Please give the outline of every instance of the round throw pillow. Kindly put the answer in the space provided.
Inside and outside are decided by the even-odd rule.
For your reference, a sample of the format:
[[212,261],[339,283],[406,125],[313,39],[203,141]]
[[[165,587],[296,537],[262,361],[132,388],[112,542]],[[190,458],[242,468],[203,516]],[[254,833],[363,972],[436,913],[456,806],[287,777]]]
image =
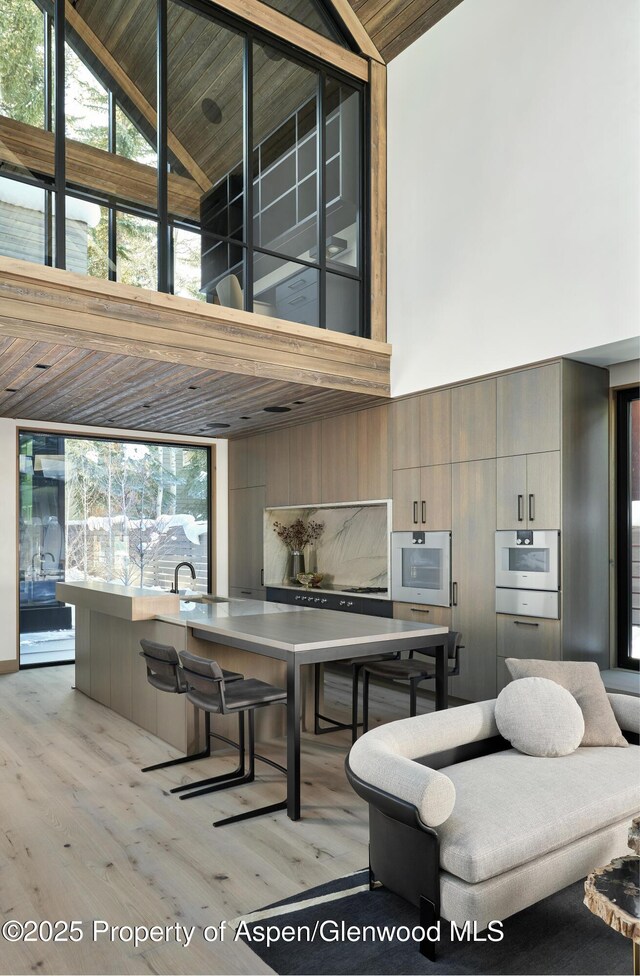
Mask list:
[[528,755],[540,757],[556,757],[565,756],[575,751],[584,737],[584,719],[581,709],[574,697],[564,688],[555,682],[545,678],[529,677],[513,681],[505,687],[496,700],[495,719],[499,732],[517,750]]

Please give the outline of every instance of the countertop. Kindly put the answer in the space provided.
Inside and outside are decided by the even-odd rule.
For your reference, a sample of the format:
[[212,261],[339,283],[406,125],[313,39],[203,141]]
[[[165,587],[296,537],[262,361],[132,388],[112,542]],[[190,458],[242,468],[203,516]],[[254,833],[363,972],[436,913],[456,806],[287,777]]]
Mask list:
[[96,580],[60,582],[56,584],[56,598],[65,603],[73,604],[79,609],[92,611],[131,621],[153,619],[158,612],[178,612],[180,605],[180,599],[178,595],[151,588],[136,587]]
[[363,644],[393,642],[399,638],[434,636],[448,633],[448,627],[358,614],[354,614],[249,600],[230,600],[228,604],[198,605],[192,610],[182,610],[177,613],[159,613],[155,618],[171,623],[182,624],[195,630],[212,633],[221,638],[220,643],[244,638],[281,651],[308,651],[313,649]]

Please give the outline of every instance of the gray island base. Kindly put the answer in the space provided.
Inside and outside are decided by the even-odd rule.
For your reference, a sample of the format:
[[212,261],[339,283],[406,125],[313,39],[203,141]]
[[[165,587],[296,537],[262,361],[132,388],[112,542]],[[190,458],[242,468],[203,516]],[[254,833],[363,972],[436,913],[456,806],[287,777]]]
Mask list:
[[[442,638],[448,631],[446,627],[385,618],[303,608],[259,601],[231,599],[228,603],[187,605],[176,611],[174,601],[158,607],[162,594],[148,590],[150,610],[148,620],[140,620],[140,598],[138,602],[138,620],[120,618],[114,623],[97,592],[94,611],[90,584],[61,584],[60,598],[75,604],[79,625],[76,652],[76,687],[187,753],[199,749],[201,730],[193,708],[179,696],[162,695],[147,684],[145,664],[138,654],[140,637],[146,636],[217,660],[222,666],[287,688],[287,716],[286,723],[288,816],[294,820],[300,819],[301,803],[300,733],[304,699],[310,706],[311,677],[310,668],[315,664],[406,650],[433,649],[436,656],[436,708],[447,707],[446,649]],[[121,694],[128,680],[129,696]]]

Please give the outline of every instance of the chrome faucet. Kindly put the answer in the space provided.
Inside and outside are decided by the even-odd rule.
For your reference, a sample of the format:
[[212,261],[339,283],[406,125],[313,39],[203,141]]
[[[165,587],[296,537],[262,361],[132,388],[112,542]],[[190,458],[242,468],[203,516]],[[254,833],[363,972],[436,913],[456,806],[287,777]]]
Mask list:
[[196,578],[196,572],[193,564],[187,561],[181,561],[176,567],[174,573],[174,586],[171,592],[176,594],[179,593],[179,589],[178,582],[179,572],[182,567],[188,567],[190,570],[192,579],[195,580]]

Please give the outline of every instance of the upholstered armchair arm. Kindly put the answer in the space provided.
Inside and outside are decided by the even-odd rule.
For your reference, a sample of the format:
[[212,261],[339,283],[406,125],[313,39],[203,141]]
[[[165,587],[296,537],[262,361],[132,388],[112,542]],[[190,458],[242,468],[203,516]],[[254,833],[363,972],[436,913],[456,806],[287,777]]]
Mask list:
[[455,802],[455,788],[453,783],[446,775],[414,761],[387,751],[378,745],[374,745],[369,748],[352,749],[348,759],[350,771],[366,784],[416,808],[421,821],[427,826],[435,827],[447,820],[453,810]]
[[614,693],[609,693],[608,697],[614,712],[615,717],[621,729],[624,731],[640,734],[640,698],[630,695]]
[[390,723],[366,733],[354,745],[349,753],[348,764],[350,771],[364,783],[415,807],[422,822],[428,827],[437,827],[449,818],[455,804],[455,786],[446,775],[429,766],[429,756],[470,743],[489,738],[498,734],[494,716],[495,701],[485,701]]

